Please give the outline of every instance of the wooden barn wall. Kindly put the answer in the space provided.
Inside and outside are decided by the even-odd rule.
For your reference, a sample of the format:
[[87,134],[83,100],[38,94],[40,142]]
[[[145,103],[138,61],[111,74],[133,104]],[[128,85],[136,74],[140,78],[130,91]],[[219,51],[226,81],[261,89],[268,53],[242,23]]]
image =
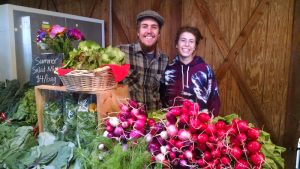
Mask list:
[[183,25],[190,25],[198,27],[204,36],[204,40],[200,43],[197,53],[203,57],[213,68],[218,79],[219,86],[222,103],[221,115],[235,113],[239,114],[242,118],[249,121],[271,133],[274,141],[281,144],[283,140],[287,110],[287,103],[291,52],[291,42],[293,15],[294,0],[196,0],[93,0],[10,0],[9,3],[43,9],[96,18],[105,20],[106,26],[106,44],[109,44],[109,22],[110,12],[109,7],[111,2],[112,34],[112,45],[132,42],[136,41],[136,14],[145,9],[152,9],[157,11],[163,15],[166,23],[162,30],[159,45],[172,59],[176,53],[174,45],[174,41],[176,30]]

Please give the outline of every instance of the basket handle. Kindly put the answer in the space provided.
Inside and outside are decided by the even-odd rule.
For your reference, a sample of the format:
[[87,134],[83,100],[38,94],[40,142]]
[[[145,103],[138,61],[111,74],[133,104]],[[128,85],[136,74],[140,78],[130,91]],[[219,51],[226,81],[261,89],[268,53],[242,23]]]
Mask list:
[[108,66],[105,66],[98,68],[93,71],[95,72],[99,72],[109,70],[111,68]]

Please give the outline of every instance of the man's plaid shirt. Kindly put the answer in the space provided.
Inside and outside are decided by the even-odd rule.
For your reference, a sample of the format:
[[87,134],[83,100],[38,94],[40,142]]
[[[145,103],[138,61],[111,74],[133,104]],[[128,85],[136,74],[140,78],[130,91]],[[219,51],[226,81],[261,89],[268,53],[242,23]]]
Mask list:
[[159,49],[156,49],[155,58],[151,60],[148,59],[142,49],[139,43],[134,43],[132,44],[127,44],[118,46],[126,55],[126,63],[130,64],[130,70],[128,75],[123,81],[123,83],[128,85],[129,89],[130,98],[139,102],[144,103],[146,110],[157,110],[161,108],[162,104],[160,100],[160,96],[159,92],[160,82],[162,75],[168,63],[168,59],[167,55],[162,53]]

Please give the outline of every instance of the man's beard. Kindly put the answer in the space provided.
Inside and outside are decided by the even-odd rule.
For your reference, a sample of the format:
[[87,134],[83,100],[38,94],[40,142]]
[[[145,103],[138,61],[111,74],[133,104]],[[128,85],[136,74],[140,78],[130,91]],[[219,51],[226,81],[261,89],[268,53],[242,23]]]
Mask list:
[[144,45],[140,40],[141,49],[142,48],[145,53],[151,53],[155,52],[156,46],[157,46],[157,42],[156,41],[153,45],[149,46]]

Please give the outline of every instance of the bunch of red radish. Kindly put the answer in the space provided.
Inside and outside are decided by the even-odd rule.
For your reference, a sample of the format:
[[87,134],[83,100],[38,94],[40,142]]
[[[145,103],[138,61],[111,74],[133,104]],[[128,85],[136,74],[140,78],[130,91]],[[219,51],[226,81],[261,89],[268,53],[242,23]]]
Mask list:
[[182,106],[170,108],[166,115],[166,121],[164,125],[164,129],[158,130],[155,126],[151,129],[155,131],[150,130],[150,134],[154,134],[148,147],[153,156],[153,160],[172,166],[172,168],[228,168],[243,169],[254,168],[256,169],[261,168],[265,157],[260,151],[262,145],[257,140],[260,133],[258,129],[249,127],[247,122],[244,120],[234,119],[231,124],[227,124],[223,121],[218,121],[214,124],[208,114],[199,112],[199,108],[198,104],[185,100]]
[[[258,139],[260,133],[259,129],[253,127],[249,127],[247,121],[238,119],[234,119],[230,124],[220,120],[214,122],[208,114],[200,111],[197,103],[185,100],[181,106],[174,107],[170,108],[166,114],[166,120],[161,120],[157,122],[152,119],[148,119],[146,114],[141,107],[129,105],[122,105],[121,110],[117,117],[108,119],[106,129],[110,137],[116,138],[120,141],[125,138],[126,140],[139,137],[144,136],[148,144],[148,150],[152,155],[152,162],[162,163],[172,168],[209,168],[214,169],[223,168],[246,169],[252,168],[257,169],[262,168],[265,158],[261,151],[261,145]],[[114,123],[112,119],[118,119],[118,123]]]
[[128,103],[124,103],[120,104],[120,111],[116,117],[109,117],[106,121],[106,130],[104,133],[107,137],[116,139],[118,141],[124,143],[131,139],[136,139],[141,137],[145,135],[146,132],[145,127],[146,127],[147,115],[145,111],[143,106],[134,101],[128,99]]

